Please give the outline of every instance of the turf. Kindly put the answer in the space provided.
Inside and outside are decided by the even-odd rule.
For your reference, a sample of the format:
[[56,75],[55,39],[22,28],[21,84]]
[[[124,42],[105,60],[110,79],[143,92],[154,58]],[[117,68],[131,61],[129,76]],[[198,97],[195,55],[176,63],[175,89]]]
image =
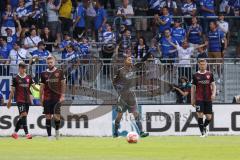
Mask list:
[[138,144],[128,144],[124,138],[119,138],[115,139],[111,138],[89,137],[63,137],[58,141],[54,140],[50,141],[46,138],[40,137],[29,140],[22,138],[15,140],[8,138],[0,138],[0,160],[73,160],[236,160],[240,159],[240,137],[236,136],[217,136],[205,138],[202,138],[194,136],[189,136],[187,137],[150,137],[140,140]]

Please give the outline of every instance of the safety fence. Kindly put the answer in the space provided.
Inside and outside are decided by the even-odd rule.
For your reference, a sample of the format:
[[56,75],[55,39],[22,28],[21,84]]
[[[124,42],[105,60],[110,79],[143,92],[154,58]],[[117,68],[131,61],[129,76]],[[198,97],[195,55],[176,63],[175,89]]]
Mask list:
[[[82,59],[75,61],[64,61],[62,60],[57,62],[57,67],[63,70],[67,80],[66,100],[71,101],[70,103],[77,104],[115,104],[119,95],[117,90],[114,87],[112,81],[119,68],[123,67],[123,60],[119,59],[118,61],[106,59],[92,58],[94,59]],[[130,86],[131,90],[136,93],[138,102],[142,104],[163,104],[176,103],[177,99],[177,91],[173,87],[183,89],[180,81],[180,77],[186,77],[187,81],[191,83],[192,76],[198,69],[197,61],[194,59],[189,60],[190,63],[184,64],[179,64],[177,60],[150,59],[144,62],[135,62],[133,73],[134,75]],[[235,96],[239,94],[240,86],[240,64],[237,59],[227,59],[219,63],[208,63],[208,70],[214,73],[214,77],[217,87],[217,97],[215,101],[217,103],[231,103],[234,95]],[[28,73],[32,75],[38,84],[40,81],[40,73],[47,68],[47,64],[33,64],[28,66]],[[7,77],[10,77],[17,74],[18,66],[13,64],[9,65],[0,65],[0,73],[1,80]],[[1,83],[1,91],[5,94],[9,94],[3,90],[3,86]]]

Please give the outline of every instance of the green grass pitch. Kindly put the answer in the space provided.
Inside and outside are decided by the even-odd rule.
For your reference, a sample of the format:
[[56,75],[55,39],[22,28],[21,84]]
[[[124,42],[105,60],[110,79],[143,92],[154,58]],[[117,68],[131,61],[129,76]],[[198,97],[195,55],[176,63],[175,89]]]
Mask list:
[[240,160],[240,136],[212,136],[206,138],[202,138],[195,136],[178,137],[176,136],[165,136],[163,137],[149,137],[144,139],[140,139],[139,143],[135,144],[128,144],[124,138],[118,138],[114,139],[109,137],[108,138],[92,137],[63,137],[58,141],[54,140],[50,141],[45,137],[35,137],[31,140],[27,140],[24,138],[20,138],[16,140],[9,138],[4,138],[0,137],[0,160]]

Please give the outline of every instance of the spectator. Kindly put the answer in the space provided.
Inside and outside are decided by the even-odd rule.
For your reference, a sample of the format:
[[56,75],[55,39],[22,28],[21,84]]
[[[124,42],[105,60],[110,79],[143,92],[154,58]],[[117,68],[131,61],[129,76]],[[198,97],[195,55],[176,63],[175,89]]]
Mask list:
[[141,60],[145,57],[147,56],[149,49],[149,47],[147,45],[144,37],[140,37],[138,40],[138,41],[135,47],[134,48],[134,57],[138,60],[140,61]]
[[100,2],[98,1],[96,1],[96,10],[95,25],[95,35],[96,41],[99,41],[99,33],[100,33],[104,30],[102,30],[105,25],[107,21],[107,14],[104,8]]
[[11,28],[6,28],[7,38],[7,43],[13,47],[13,44],[17,41],[19,40],[21,32],[22,32],[22,28],[19,20],[16,20],[17,25],[18,23],[18,28],[17,33],[13,34],[13,32]]
[[126,57],[127,50],[131,50],[132,43],[131,40],[131,32],[127,29],[126,28],[121,39],[119,40],[118,47],[116,48],[118,53],[118,57],[121,58]]
[[225,16],[224,18],[224,13],[220,13],[218,19],[217,23],[218,29],[222,31],[222,33],[223,31],[227,41],[223,43],[229,43],[229,23],[224,20]]
[[174,21],[174,25],[172,29],[171,30],[171,34],[173,38],[177,41],[180,46],[181,46],[183,42],[186,38],[186,33],[185,29],[181,27],[181,24],[180,19],[179,21],[178,19]]
[[218,19],[217,24],[219,29],[223,32],[224,32],[224,33],[227,38],[227,35],[229,31],[229,26],[228,22],[227,22],[224,20],[225,16],[224,18],[224,13],[220,13]]
[[[111,59],[113,55],[115,50],[115,45],[116,39],[115,35],[112,30],[112,27],[108,24],[106,24],[106,31],[103,32],[103,43],[104,43],[102,47],[102,58],[106,59],[108,60],[104,60],[104,64],[105,63],[107,64],[111,62],[110,57]],[[110,73],[110,66],[108,65],[109,66],[104,66],[103,71],[104,74]]]
[[179,77],[184,76],[188,77],[190,81],[192,77],[191,78],[192,73],[191,58],[193,54],[194,50],[198,49],[203,47],[207,45],[206,44],[200,45],[196,47],[189,47],[189,45],[187,41],[184,41],[181,47],[178,43],[177,45],[175,44],[169,39],[169,42],[173,47],[177,49],[179,61],[178,66],[178,71]]
[[[88,1],[87,5],[86,14],[86,24],[87,32],[91,35],[92,39],[95,39],[95,24],[96,10],[94,8],[95,4],[94,6],[93,1]],[[89,35],[88,37],[90,37]]]
[[55,6],[54,1],[55,0],[48,0],[47,7],[47,16],[48,20],[47,23],[48,27],[50,30],[53,37],[55,37],[57,34],[57,39],[60,40],[61,38],[61,24],[59,23],[59,19],[58,12],[61,5],[61,0],[58,1],[60,1],[57,6],[56,4]]
[[151,16],[153,16],[157,14],[160,14],[160,2],[163,0],[148,0],[149,8],[148,12],[149,10],[148,14]]
[[4,12],[3,13],[2,17],[3,19],[1,29],[1,34],[2,36],[6,36],[7,35],[5,30],[7,29],[5,28],[9,28],[11,29],[13,34],[17,33],[16,32],[15,24],[14,20],[16,19],[16,15],[13,12],[11,5],[8,4],[6,7],[6,11]]
[[[11,5],[12,9],[15,10],[16,10],[17,6],[18,8],[19,0],[8,0],[9,3],[7,4]],[[7,0],[5,0],[6,4],[7,2]],[[3,1],[4,1],[4,0],[3,0]]]
[[2,24],[2,15],[6,7],[6,2],[4,1],[0,1],[0,24]]
[[[202,43],[202,27],[199,25],[196,17],[193,17],[192,20],[192,24],[189,28],[187,32],[187,38],[189,42],[190,47],[195,47],[200,44]],[[196,57],[196,52],[194,52],[194,57]]]
[[78,81],[78,74],[79,62],[78,57],[79,59],[79,55],[78,53],[74,51],[74,46],[72,44],[68,44],[70,45],[67,45],[66,50],[67,51],[63,58],[66,62],[67,64],[68,65],[63,67],[66,67],[66,72],[65,72],[67,75],[67,83],[68,83],[70,88],[72,92],[72,100],[74,100],[74,96],[76,91],[75,83],[77,79]]
[[165,7],[162,9],[163,15],[160,17],[157,15],[154,16],[154,18],[156,22],[157,25],[158,23],[159,27],[159,33],[160,35],[158,36],[162,36],[162,35],[166,29],[170,29],[171,28],[172,18],[169,14],[168,9],[169,8]]
[[19,0],[19,5],[16,10],[16,14],[18,19],[19,19],[20,23],[23,28],[27,28],[28,26],[28,22],[27,24],[29,13],[30,13],[25,6],[25,1],[23,0]]
[[201,15],[204,16],[215,16],[215,11],[214,0],[200,0],[201,10]]
[[86,19],[85,14],[86,16],[86,10],[84,5],[79,3],[78,7],[77,8],[77,13],[76,18],[74,24],[74,38],[78,38],[84,35],[85,31],[86,27],[85,29],[86,24],[85,19]]
[[229,0],[228,3],[228,4],[230,8],[230,13],[231,15],[240,16],[240,0]]
[[63,36],[64,36],[64,38],[60,44],[59,45],[60,50],[62,53],[62,60],[64,58],[67,51],[66,49],[68,48],[66,47],[72,43],[70,34],[66,32],[65,32]]
[[80,50],[79,56],[84,58],[88,58],[89,60],[90,56],[90,49],[91,47],[88,41],[87,37],[82,37],[82,40],[79,44],[79,52]]
[[[200,59],[204,59],[208,58],[207,52],[206,51],[206,47],[200,47],[196,50],[198,50],[197,60]],[[197,66],[196,68],[198,68]]]
[[10,52],[9,58],[10,60],[10,67],[9,72],[11,76],[13,76],[17,74],[18,72],[18,64],[21,62],[23,62],[30,58],[30,53],[29,55],[28,51],[23,48],[21,48],[21,42],[17,41],[18,42],[14,43],[13,49]]
[[181,10],[182,10],[182,14],[185,16],[196,16],[197,7],[195,3],[194,4],[193,0],[185,0],[187,1],[183,3]]
[[30,13],[29,19],[30,25],[34,25],[38,27],[36,28],[43,29],[43,15],[44,11],[43,8],[41,8],[39,1],[34,1],[34,3],[32,7],[32,11]]
[[6,37],[0,37],[0,74],[1,76],[5,76],[8,75],[8,67],[4,65],[8,64],[8,61],[5,59],[8,59],[10,51],[13,48],[8,44],[7,43]]
[[49,27],[45,27],[43,30],[41,36],[40,34],[40,38],[44,41],[46,46],[46,50],[49,50],[47,51],[52,52],[53,48],[53,43],[54,43],[56,39],[53,37],[52,36],[49,29],[47,28]]
[[160,7],[161,11],[164,7],[167,7],[170,15],[177,15],[177,3],[173,0],[164,0],[160,3]]
[[72,26],[72,19],[71,19],[73,6],[72,5],[72,1],[70,0],[62,0],[61,6],[59,10],[59,18],[61,21],[61,26],[62,32],[65,32],[70,31],[70,30]]
[[103,0],[105,10],[106,9],[108,9],[108,5],[107,7],[109,1],[110,3],[111,9],[115,9],[115,0]]
[[207,17],[207,19],[203,19],[202,22],[203,32],[206,34],[208,32],[208,28],[210,20],[208,18],[212,16],[215,16],[215,1],[213,0],[202,0],[200,1],[201,11],[201,15],[205,17]]
[[[177,51],[174,47],[174,46],[169,43],[170,41],[175,44],[177,44],[177,42],[171,35],[170,29],[166,29],[164,32],[164,36],[161,38],[160,43],[161,55],[162,53],[161,57],[164,59],[169,59],[176,58],[177,56]],[[163,60],[162,63],[171,63],[174,61],[172,60]]]
[[[215,22],[210,22],[210,30],[207,37],[208,37],[208,57],[214,59],[210,61],[213,63],[222,63],[221,57],[222,59],[224,56],[225,51],[227,47],[226,39],[223,32],[217,28],[217,23]],[[221,74],[221,70],[220,65],[216,65],[217,69],[218,77],[217,82],[220,83]]]
[[191,83],[188,79],[187,77],[183,76],[184,77],[180,77],[180,85],[178,86],[173,86],[173,88],[176,93],[177,100],[176,101],[177,104],[190,104],[191,102]]
[[226,40],[225,35],[224,37],[224,32],[223,32],[219,29],[217,27],[217,23],[215,22],[211,22],[210,25],[210,30],[208,34],[208,39],[209,45],[208,52],[209,52],[208,54],[209,58],[223,58],[223,53],[221,52],[225,52],[224,51],[227,47],[227,43],[224,43],[224,46],[222,46],[223,42],[227,41]]
[[[135,16],[147,16],[148,10],[148,1],[146,0],[133,0],[133,5]],[[140,18],[135,19],[135,28],[137,32],[137,36],[139,39],[140,35],[140,31],[146,31],[147,29],[147,19],[142,17]]]
[[47,57],[50,55],[49,51],[45,50],[45,46],[46,47],[43,41],[40,41],[38,44],[38,49],[32,52],[32,57],[29,63],[30,65],[35,64],[37,65],[33,67],[35,68],[35,70],[35,72],[34,70],[35,76],[34,81],[37,83],[39,83],[39,79],[42,72],[46,70],[47,67],[46,62]]
[[112,30],[112,27],[108,24],[106,24],[106,31],[103,32],[103,43],[104,41],[103,49],[103,53],[102,57],[105,58],[111,58],[113,55],[113,53],[115,49],[115,45],[116,39],[115,35]]
[[3,59],[7,59],[9,55],[11,48],[12,50],[11,44],[10,46],[7,42],[7,38],[5,37],[0,37],[0,54]]
[[230,6],[228,5],[228,1],[230,0],[221,0],[219,11],[220,13],[224,13],[224,12],[228,14],[230,13]]
[[30,35],[24,39],[24,48],[27,49],[30,54],[32,54],[33,51],[37,50],[37,45],[41,40],[42,42],[41,38],[37,35],[37,30],[33,28],[30,30]]
[[[35,1],[33,0],[25,0],[25,8],[26,8],[28,12],[32,12],[33,10],[32,11],[34,4]],[[35,0],[37,1],[39,0]]]
[[135,16],[134,15],[133,7],[129,4],[129,0],[122,0],[122,6],[118,8],[117,15],[122,17],[123,19],[123,24],[127,26],[127,27],[131,32],[132,20],[127,17],[131,16]]

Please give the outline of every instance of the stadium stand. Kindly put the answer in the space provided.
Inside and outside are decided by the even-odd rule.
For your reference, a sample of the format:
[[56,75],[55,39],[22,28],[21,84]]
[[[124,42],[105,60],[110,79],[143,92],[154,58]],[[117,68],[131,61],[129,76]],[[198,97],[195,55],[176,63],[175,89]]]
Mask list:
[[[145,73],[150,64],[145,62],[150,56],[150,61],[154,60],[154,68],[153,77],[164,80],[172,84],[178,85],[180,75],[177,68],[182,67],[180,63],[187,63],[188,67],[192,68],[190,73],[184,73],[189,79],[196,70],[196,62],[197,58],[201,57],[200,53],[204,52],[204,58],[208,58],[208,51],[217,52],[218,56],[211,56],[212,60],[218,60],[217,64],[210,61],[209,68],[213,70],[218,86],[218,94],[216,102],[223,103],[230,103],[235,95],[238,95],[239,86],[239,73],[240,37],[239,27],[240,25],[240,0],[234,0],[136,0],[37,0],[7,0],[5,1],[0,1],[0,26],[1,30],[0,47],[0,76],[9,76],[15,73],[12,69],[22,61],[29,63],[29,73],[35,76],[40,73],[35,74],[36,66],[47,65],[41,61],[44,60],[44,56],[35,61],[29,61],[34,57],[40,43],[44,42],[46,46],[43,50],[47,50],[52,54],[56,56],[60,67],[68,66],[66,55],[69,47],[73,48],[79,61],[78,74],[76,78],[80,80],[73,85],[82,85],[110,92],[114,92],[111,82],[111,77],[114,71],[113,67],[115,63],[111,58],[117,53],[120,58],[126,56],[131,56],[135,57],[134,61],[146,65],[139,74]],[[140,103],[148,104],[171,103],[176,103],[175,92],[166,93],[159,96],[146,96],[144,92],[148,87],[139,82],[136,90],[142,98],[140,99]],[[183,41],[190,42],[189,47],[195,47],[208,41],[208,45],[186,57],[187,61],[182,61],[185,55],[180,55],[173,48],[167,39],[180,46]],[[101,103],[97,100],[93,102],[92,97],[87,98],[83,94],[75,97],[74,103]],[[216,28],[212,27],[210,22],[214,22]],[[163,32],[169,30],[169,37]],[[142,38],[144,36],[144,43],[140,42]],[[113,98],[109,103],[115,103]],[[72,74],[66,72],[67,77]],[[24,56],[20,54],[24,52]]]

